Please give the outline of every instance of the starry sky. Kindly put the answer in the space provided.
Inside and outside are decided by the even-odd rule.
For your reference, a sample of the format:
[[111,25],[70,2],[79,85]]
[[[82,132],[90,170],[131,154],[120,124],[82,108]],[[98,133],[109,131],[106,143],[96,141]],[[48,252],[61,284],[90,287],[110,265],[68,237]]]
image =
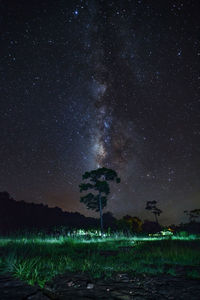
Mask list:
[[160,220],[162,224],[179,223],[186,220],[182,211],[199,208],[200,204],[200,42],[199,0],[129,0],[118,1],[102,0],[44,0],[14,1],[0,0],[0,165],[0,191],[7,190],[15,199],[61,207],[63,210],[80,212],[88,216],[99,216],[95,213],[87,210],[80,200],[79,186],[83,172],[105,166],[116,170],[121,179],[120,185],[112,184],[106,211],[110,211],[118,218],[126,214],[154,220],[152,215],[145,208],[146,202],[156,200],[159,208],[163,210]]

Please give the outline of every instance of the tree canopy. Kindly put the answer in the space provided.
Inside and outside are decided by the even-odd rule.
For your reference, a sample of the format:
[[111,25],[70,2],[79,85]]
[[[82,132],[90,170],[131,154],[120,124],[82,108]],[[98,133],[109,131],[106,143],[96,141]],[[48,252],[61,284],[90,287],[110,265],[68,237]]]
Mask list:
[[83,196],[80,198],[80,202],[84,203],[87,207],[89,209],[95,210],[96,212],[100,211],[101,228],[102,232],[103,230],[102,209],[106,207],[107,203],[107,197],[110,192],[110,188],[108,182],[111,181],[115,181],[116,183],[120,183],[120,179],[117,174],[114,170],[103,167],[104,168],[99,168],[95,170],[85,172],[82,176],[83,181],[84,180],[88,180],[90,181],[86,183],[82,183],[79,185],[80,191],[81,192],[86,191],[91,189],[97,192],[97,194],[89,193],[87,195]]

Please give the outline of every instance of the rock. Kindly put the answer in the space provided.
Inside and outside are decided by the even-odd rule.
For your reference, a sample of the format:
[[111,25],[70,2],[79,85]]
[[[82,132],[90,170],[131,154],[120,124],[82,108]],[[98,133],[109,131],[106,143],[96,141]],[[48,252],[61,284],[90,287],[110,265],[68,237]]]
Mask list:
[[26,298],[28,300],[49,300],[49,297],[45,296],[42,292],[38,292],[35,294],[31,295]]
[[122,274],[117,274],[116,279],[121,282],[130,282],[130,276],[129,276],[125,273],[120,273]]
[[[0,299],[3,300],[13,300],[32,299],[44,299],[44,300],[49,298],[45,297],[47,298],[42,298],[42,294],[40,292],[40,288],[35,286],[28,285],[28,284],[18,279],[13,278],[10,274],[5,275],[4,273],[4,275],[0,275]],[[37,295],[41,298],[27,298],[39,294]]]
[[114,298],[115,299],[130,300],[132,299],[132,296],[130,295],[126,295],[126,290],[124,295],[123,291],[118,292],[120,291],[113,291],[111,294]]
[[93,289],[94,288],[94,284],[92,283],[88,283],[87,285],[87,289]]
[[70,282],[67,282],[68,287],[74,286],[74,282],[72,281],[68,281]]
[[39,287],[34,287],[27,284],[8,275],[0,276],[0,300],[46,300],[50,299],[61,300],[74,300],[79,299],[83,300],[90,299],[113,300],[116,299],[129,300],[161,300],[165,299],[200,300],[200,280],[189,279],[184,277],[175,277],[168,274],[157,275],[155,276],[146,275],[145,277],[141,275],[137,275],[132,276],[126,273],[119,273],[112,277],[113,279],[106,280],[103,278],[91,280],[88,274],[79,273],[71,273],[67,273],[56,277],[46,284],[44,289],[40,289]]

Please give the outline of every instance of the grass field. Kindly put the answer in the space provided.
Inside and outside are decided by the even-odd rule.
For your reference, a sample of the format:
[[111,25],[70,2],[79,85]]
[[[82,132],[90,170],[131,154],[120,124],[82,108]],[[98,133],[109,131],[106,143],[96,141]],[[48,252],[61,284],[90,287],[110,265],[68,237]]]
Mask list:
[[34,237],[0,238],[0,269],[1,273],[11,272],[15,276],[26,281],[31,284],[39,284],[42,288],[45,283],[57,274],[61,274],[67,271],[80,272],[87,272],[91,277],[96,278],[103,276],[105,278],[111,277],[113,273],[118,272],[157,274],[168,273],[176,276],[177,267],[186,267],[188,276],[195,278],[200,278],[200,272],[198,267],[200,266],[200,239],[195,237],[182,238],[178,237],[163,238],[155,237],[126,237],[122,235],[118,235],[101,238],[89,237],[82,237],[73,235],[66,237],[61,236],[57,237],[46,236],[42,238]]

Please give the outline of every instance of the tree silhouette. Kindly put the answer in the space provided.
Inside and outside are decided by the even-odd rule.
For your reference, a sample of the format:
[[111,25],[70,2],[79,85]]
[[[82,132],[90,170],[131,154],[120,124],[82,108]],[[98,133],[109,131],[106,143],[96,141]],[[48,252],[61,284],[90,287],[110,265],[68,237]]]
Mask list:
[[146,209],[150,211],[154,214],[156,223],[158,223],[158,215],[159,217],[162,212],[162,210],[160,210],[160,209],[156,207],[157,201],[153,200],[155,201],[147,201],[146,206],[145,210]]
[[133,217],[129,215],[124,215],[126,216],[122,216],[124,217],[118,221],[118,224],[119,228],[123,230],[124,229],[129,231],[130,232],[141,232],[142,230],[142,222],[139,218],[135,216]]
[[86,183],[82,183],[79,185],[80,191],[80,192],[85,191],[92,189],[98,192],[98,194],[89,193],[86,195],[80,198],[80,202],[84,203],[87,207],[89,209],[95,210],[96,212],[100,212],[101,233],[103,233],[103,227],[102,210],[107,204],[107,197],[110,192],[110,188],[108,182],[106,181],[111,181],[115,180],[117,184],[121,181],[117,174],[115,170],[105,168],[103,167],[89,172],[85,172],[82,176],[83,181],[88,179],[90,182]]
[[189,218],[190,222],[195,222],[195,218],[196,220],[199,216],[200,218],[200,209],[196,209],[189,211],[185,210],[184,212]]

